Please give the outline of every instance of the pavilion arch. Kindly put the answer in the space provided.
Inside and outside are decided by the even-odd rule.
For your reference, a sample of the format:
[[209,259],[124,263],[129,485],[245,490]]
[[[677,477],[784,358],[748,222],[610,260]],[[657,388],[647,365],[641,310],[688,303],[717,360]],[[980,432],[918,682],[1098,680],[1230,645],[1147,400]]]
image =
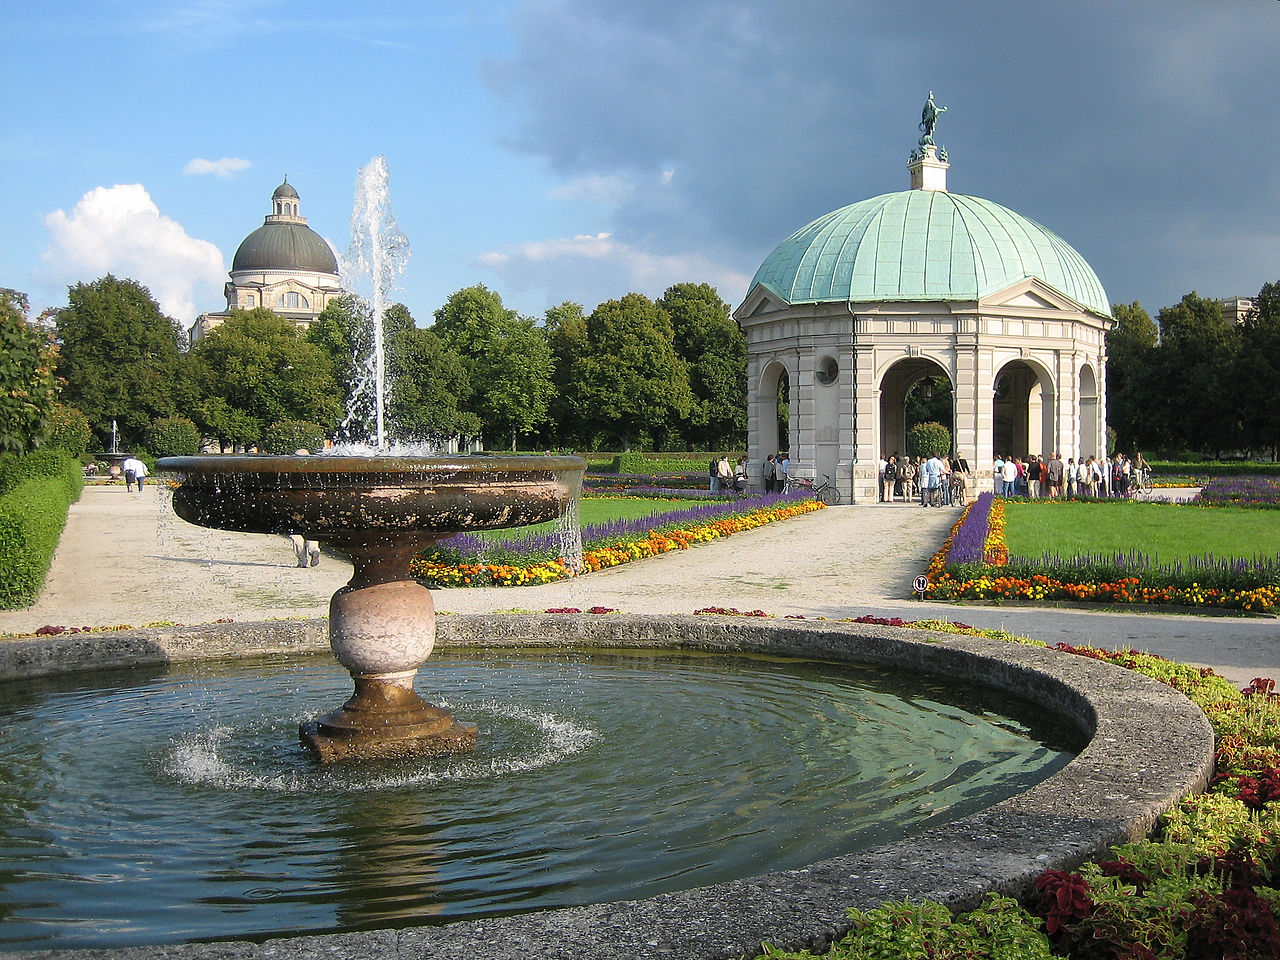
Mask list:
[[[954,376],[941,362],[925,356],[913,356],[893,361],[882,373],[879,382],[880,455],[886,457],[894,453],[906,454],[906,404],[908,394],[913,386],[926,378],[945,377],[951,382],[954,397],[956,385]],[[945,424],[955,441],[955,410],[953,406],[950,422]]]
[[997,456],[1012,456],[1025,459],[1033,453],[1046,458],[1058,450],[1059,436],[1057,428],[1055,389],[1051,373],[1042,365],[1027,356],[1007,362],[997,369],[992,384],[992,433],[994,452]]
[[[777,415],[780,393],[789,389],[794,379],[784,362],[774,359],[765,364],[759,375],[752,403],[757,412],[759,427],[759,450],[764,454],[786,451],[789,445],[790,424],[781,424]],[[791,416],[794,417],[794,403],[791,404]]]
[[1100,414],[1101,408],[1097,377],[1091,365],[1085,364],[1080,368],[1078,390],[1079,418],[1079,443],[1075,453],[1078,459],[1082,460],[1091,456],[1100,458],[1106,455],[1105,435]]

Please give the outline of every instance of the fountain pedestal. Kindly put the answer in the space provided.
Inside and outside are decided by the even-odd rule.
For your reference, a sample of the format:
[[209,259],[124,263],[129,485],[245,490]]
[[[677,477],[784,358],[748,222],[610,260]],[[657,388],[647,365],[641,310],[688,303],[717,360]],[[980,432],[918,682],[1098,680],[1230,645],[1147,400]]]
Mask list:
[[435,612],[430,590],[408,576],[408,564],[413,555],[439,538],[413,533],[389,533],[370,538],[330,537],[325,542],[351,557],[355,571],[349,584],[335,593],[330,603],[330,642],[335,658],[352,673],[356,691],[341,708],[300,726],[301,742],[322,761],[357,759],[390,759],[471,750],[476,742],[477,726],[456,722],[448,710],[425,702],[414,690],[414,676],[433,651],[435,636]]

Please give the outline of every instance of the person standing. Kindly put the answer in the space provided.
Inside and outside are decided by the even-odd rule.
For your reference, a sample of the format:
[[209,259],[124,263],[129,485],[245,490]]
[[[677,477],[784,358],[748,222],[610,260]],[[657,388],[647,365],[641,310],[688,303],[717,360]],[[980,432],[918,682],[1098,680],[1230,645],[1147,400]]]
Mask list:
[[146,466],[140,459],[134,456],[130,456],[123,461],[121,465],[125,478],[127,491],[132,492],[134,483],[136,482],[139,493],[143,486],[143,480],[148,474]]
[[778,492],[785,492],[789,465],[789,456],[785,456],[780,452],[776,455],[774,467],[775,489]]
[[1018,468],[1012,456],[1007,456],[1003,462],[1002,473],[1004,484],[1004,488],[1003,496],[1008,497],[1013,497],[1016,493],[1016,482],[1018,475]]
[[744,454],[737,462],[734,469],[733,482],[734,490],[740,494],[745,494],[748,484],[748,473],[747,458]]
[[[289,534],[288,537],[293,546],[297,560],[297,567],[302,568],[319,566],[320,561],[320,550],[318,540],[309,540],[299,534]],[[309,449],[302,448],[295,451],[294,456],[304,456],[309,455]]]
[[1057,452],[1053,452],[1048,463],[1048,496],[1055,498],[1061,498],[1063,491],[1064,465]]
[[775,492],[775,482],[774,478],[775,466],[775,458],[773,454],[769,454],[764,463],[762,469],[762,473],[764,481],[764,489],[766,493],[770,493]]
[[718,492],[727,492],[732,488],[733,478],[733,469],[726,452],[717,462],[716,478]]
[[940,491],[944,467],[939,455],[935,451],[924,463],[922,467],[924,494],[922,505],[928,507],[940,507]]
[[879,457],[878,464],[878,468],[877,479],[880,496],[879,495],[880,502],[885,502],[884,489],[885,472],[888,463],[883,454]]
[[709,462],[709,484],[708,491],[713,493],[718,492],[718,460],[714,458]]
[[882,501],[891,503],[895,498],[895,489],[898,478],[897,456],[896,452],[889,457],[882,475]]

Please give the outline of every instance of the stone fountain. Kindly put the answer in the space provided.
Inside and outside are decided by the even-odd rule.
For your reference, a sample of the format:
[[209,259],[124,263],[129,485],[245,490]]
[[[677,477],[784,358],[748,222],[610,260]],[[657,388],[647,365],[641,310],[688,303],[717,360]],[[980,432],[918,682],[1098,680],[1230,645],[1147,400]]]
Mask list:
[[331,600],[329,628],[332,653],[353,676],[356,691],[341,708],[300,726],[301,740],[322,761],[399,758],[469,750],[476,744],[476,726],[455,721],[448,710],[427,703],[414,691],[414,676],[433,650],[436,618],[430,591],[409,574],[409,562],[416,553],[454,532],[516,527],[564,517],[580,492],[586,462],[577,457],[238,456],[211,455],[160,459],[158,467],[183,476],[172,500],[176,514],[193,524],[231,531],[302,535],[347,555],[355,566],[352,578]]

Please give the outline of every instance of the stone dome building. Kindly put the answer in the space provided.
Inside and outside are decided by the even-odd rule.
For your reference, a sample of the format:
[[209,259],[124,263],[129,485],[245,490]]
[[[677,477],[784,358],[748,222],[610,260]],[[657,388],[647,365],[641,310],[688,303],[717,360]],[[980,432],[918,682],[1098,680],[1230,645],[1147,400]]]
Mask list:
[[[947,155],[933,144],[931,124],[908,162],[911,189],[860,201],[814,220],[783,241],[761,264],[734,316],[748,338],[748,458],[757,473],[766,455],[789,446],[792,474],[832,479],[843,495],[859,502],[875,502],[879,457],[905,452],[907,394],[917,382],[947,376],[953,390],[953,454],[967,460],[980,488],[989,488],[995,456],[1060,453],[1063,458],[1105,454],[1105,335],[1111,324],[1109,303],[1099,279],[1080,254],[1049,229],[992,201],[946,191]],[[788,395],[787,423],[779,421],[779,394]]]
[[286,179],[272,194],[272,213],[266,216],[262,225],[247,236],[237,248],[224,292],[228,306],[224,312],[203,314],[197,318],[190,331],[190,340],[194,342],[224,321],[232,309],[252,309],[262,305],[304,326],[314,321],[330,301],[342,294],[337,259],[329,244],[307,225],[307,220],[300,215],[300,197]]

